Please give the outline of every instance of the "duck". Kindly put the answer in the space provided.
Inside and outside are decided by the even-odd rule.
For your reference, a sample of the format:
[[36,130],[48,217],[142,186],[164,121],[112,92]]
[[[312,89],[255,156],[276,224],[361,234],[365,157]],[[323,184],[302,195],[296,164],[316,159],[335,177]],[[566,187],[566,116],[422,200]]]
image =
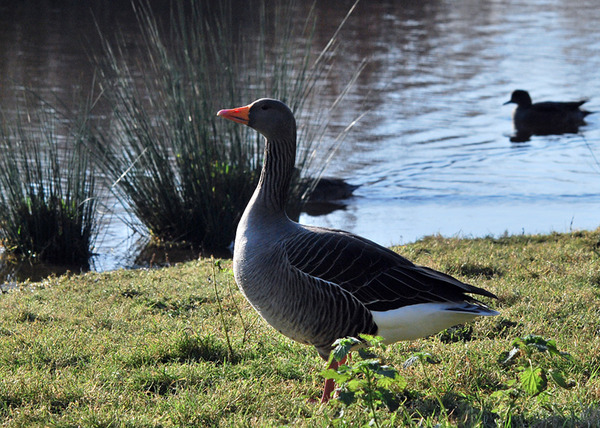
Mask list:
[[[302,211],[312,217],[326,215],[338,210],[345,210],[347,207],[345,200],[351,198],[354,192],[360,185],[349,183],[342,178],[336,177],[323,176],[316,178],[310,178],[302,179],[305,186],[312,189],[308,195],[302,207]],[[289,218],[299,218],[299,213],[297,216],[293,213],[288,212]]]
[[527,91],[519,89],[512,92],[511,97],[504,105],[511,103],[518,104],[512,114],[514,127],[517,133],[524,135],[545,135],[571,133],[577,133],[580,126],[585,125],[584,119],[590,112],[579,108],[588,100],[584,100],[569,102],[559,102],[551,101],[532,103],[532,99]]
[[[358,337],[362,334],[381,336],[386,343],[427,337],[452,326],[470,321],[479,316],[492,316],[500,314],[470,295],[497,298],[494,294],[482,288],[466,284],[451,276],[427,267],[417,265],[392,250],[360,236],[341,230],[306,225],[290,220],[285,211],[296,155],[296,123],[294,115],[287,105],[277,99],[263,98],[242,107],[219,110],[218,116],[251,127],[262,135],[265,141],[264,158],[259,182],[237,226],[233,257],[233,270],[236,283],[247,300],[264,320],[282,334],[298,342],[313,346],[324,360],[328,361],[335,340],[347,337]],[[320,402],[326,404],[335,388],[334,381],[327,379]],[[329,368],[335,369],[345,361],[331,360]]]
[[307,202],[313,202],[311,203],[337,201],[349,198],[352,196],[354,191],[360,187],[360,185],[353,184],[346,182],[343,178],[324,176],[316,179],[316,182],[313,190],[308,197]]

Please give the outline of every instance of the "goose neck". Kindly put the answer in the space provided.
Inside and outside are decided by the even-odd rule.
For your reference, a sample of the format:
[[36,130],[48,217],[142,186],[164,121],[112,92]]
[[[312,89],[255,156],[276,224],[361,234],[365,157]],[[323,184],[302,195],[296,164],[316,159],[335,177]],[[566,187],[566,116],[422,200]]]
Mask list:
[[257,195],[258,199],[265,207],[274,212],[285,212],[285,208],[289,195],[289,188],[294,169],[295,160],[296,142],[294,138],[287,139],[267,140],[265,145],[264,162],[257,190]]

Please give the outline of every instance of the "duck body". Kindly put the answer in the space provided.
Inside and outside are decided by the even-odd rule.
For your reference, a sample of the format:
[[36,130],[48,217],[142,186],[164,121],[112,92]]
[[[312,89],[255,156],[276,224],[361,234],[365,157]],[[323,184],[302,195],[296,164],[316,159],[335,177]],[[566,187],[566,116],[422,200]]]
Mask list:
[[355,185],[345,182],[343,179],[335,177],[319,177],[313,190],[308,198],[308,203],[336,201],[351,197],[354,191],[360,187],[359,185]]
[[579,108],[587,101],[585,100],[570,102],[558,102],[550,101],[533,103],[528,92],[523,90],[515,90],[511,95],[511,99],[503,104],[513,103],[517,104],[512,116],[515,129],[517,132],[526,133],[533,135],[545,135],[569,133],[577,133],[580,126],[585,125],[584,119],[590,112]]
[[362,333],[382,336],[387,343],[424,337],[479,316],[490,316],[499,314],[467,294],[475,294],[495,298],[493,294],[483,289],[469,285],[440,272],[416,265],[398,254],[365,238],[340,230],[302,225],[289,219],[285,212],[289,184],[293,172],[296,147],[296,124],[292,113],[280,100],[260,99],[246,107],[219,111],[220,116],[251,126],[266,137],[265,156],[259,183],[238,225],[234,247],[233,268],[236,282],[248,301],[267,322],[283,334],[299,342],[314,346],[324,359],[328,358],[335,340],[349,336],[357,337]]

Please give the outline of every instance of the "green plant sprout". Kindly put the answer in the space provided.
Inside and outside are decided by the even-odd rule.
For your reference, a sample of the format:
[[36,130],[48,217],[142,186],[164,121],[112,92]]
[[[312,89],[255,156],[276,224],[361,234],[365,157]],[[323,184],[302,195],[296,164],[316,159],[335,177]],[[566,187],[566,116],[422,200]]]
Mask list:
[[510,426],[512,410],[515,406],[518,400],[528,397],[535,397],[542,405],[550,398],[549,385],[549,380],[559,387],[566,389],[572,388],[576,384],[572,381],[568,381],[564,370],[577,364],[576,360],[568,353],[559,351],[555,339],[546,339],[538,335],[530,334],[513,340],[511,351],[502,353],[499,362],[501,366],[509,368],[513,366],[517,376],[505,383],[506,388],[491,393],[491,398],[498,400],[495,411],[504,416],[504,426]]
[[[548,375],[559,387],[567,389],[574,385],[570,382],[566,381],[564,373],[559,364],[560,360],[575,363],[574,359],[570,354],[559,351],[555,341],[551,339],[546,339],[541,336],[535,335],[527,335],[523,337],[515,339],[512,344],[513,348],[506,356],[502,362],[503,366],[518,362],[520,356],[526,359],[526,364],[521,363],[517,367],[519,374],[519,385],[523,391],[530,395],[535,396],[546,390],[548,386]],[[534,358],[537,356],[545,356],[545,358]]]
[[376,412],[377,408],[384,405],[391,411],[396,410],[399,406],[398,394],[406,388],[407,382],[394,367],[384,364],[372,351],[373,349],[386,350],[382,337],[360,334],[362,340],[352,337],[338,339],[330,356],[330,364],[334,359],[339,362],[349,355],[350,351],[357,346],[361,346],[357,351],[358,357],[354,358],[352,364],[342,364],[336,369],[327,369],[321,373],[326,379],[332,379],[339,384],[339,393],[337,398],[344,406],[348,407],[355,404],[362,405],[367,409],[370,419],[369,424],[380,428],[381,424]]

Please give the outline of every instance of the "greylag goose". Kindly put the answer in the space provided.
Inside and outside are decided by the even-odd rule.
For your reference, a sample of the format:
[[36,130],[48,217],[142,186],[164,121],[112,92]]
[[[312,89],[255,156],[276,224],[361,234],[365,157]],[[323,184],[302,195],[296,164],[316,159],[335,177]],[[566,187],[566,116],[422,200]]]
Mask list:
[[592,112],[581,110],[580,106],[584,104],[586,100],[571,102],[559,102],[549,101],[536,103],[532,103],[532,100],[528,92],[523,90],[515,90],[511,95],[511,99],[503,104],[515,103],[517,106],[514,110],[512,115],[514,127],[517,133],[527,138],[532,135],[545,135],[571,133],[577,133],[580,126],[585,124],[584,118]]
[[[258,185],[240,220],[235,239],[233,266],[235,280],[248,301],[265,320],[285,336],[302,343],[314,346],[322,358],[327,361],[335,339],[351,336],[357,337],[362,333],[382,336],[387,343],[429,336],[449,327],[471,320],[477,316],[490,316],[499,314],[466,293],[496,298],[491,292],[464,283],[450,276],[426,267],[418,266],[391,250],[359,236],[339,230],[302,225],[290,220],[285,211],[288,189],[294,168],[296,149],[296,123],[292,111],[281,101],[264,98],[243,107],[218,111],[216,115],[250,126],[266,138],[264,163]],[[333,381],[326,381],[322,402],[327,402],[334,387]],[[338,367],[335,360],[331,368]]]

